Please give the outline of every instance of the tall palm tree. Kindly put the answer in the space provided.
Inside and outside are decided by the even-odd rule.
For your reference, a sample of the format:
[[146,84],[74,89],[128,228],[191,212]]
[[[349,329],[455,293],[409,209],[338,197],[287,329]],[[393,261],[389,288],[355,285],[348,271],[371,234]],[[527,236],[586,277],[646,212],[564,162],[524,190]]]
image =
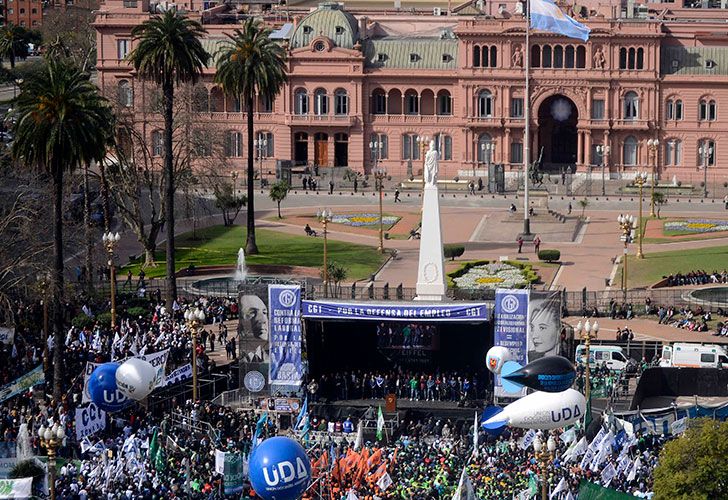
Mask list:
[[168,10],[162,15],[154,16],[131,30],[137,45],[128,57],[141,78],[153,81],[161,86],[163,98],[164,138],[164,173],[166,177],[165,208],[166,232],[166,258],[167,300],[170,305],[177,297],[175,270],[174,221],[174,196],[175,192],[173,152],[173,131],[174,121],[173,110],[176,85],[189,82],[197,82],[210,57],[202,46],[201,39],[206,32],[199,22],[189,19],[175,10]]
[[62,303],[64,282],[63,235],[63,181],[65,172],[75,170],[81,165],[103,158],[108,140],[108,132],[114,117],[110,107],[86,74],[68,61],[52,59],[47,61],[44,69],[26,80],[14,105],[15,117],[13,155],[29,167],[40,168],[51,177],[53,188],[53,227],[54,249],[53,284],[53,328],[55,341],[53,354],[54,372],[54,398],[59,401],[62,393],[64,332]]
[[286,79],[285,66],[285,51],[280,45],[270,39],[271,30],[263,25],[259,20],[248,18],[241,29],[236,29],[224,46],[217,53],[217,69],[215,80],[228,95],[241,96],[245,103],[247,115],[247,198],[248,202],[247,213],[247,230],[245,253],[249,255],[258,253],[255,236],[254,192],[253,186],[254,172],[254,121],[253,116],[254,98],[257,94],[272,101],[279,92]]
[[0,57],[6,58],[10,60],[11,69],[15,69],[15,64],[16,58],[25,58],[28,54],[28,50],[27,31],[22,27],[16,26],[10,23],[0,29]]

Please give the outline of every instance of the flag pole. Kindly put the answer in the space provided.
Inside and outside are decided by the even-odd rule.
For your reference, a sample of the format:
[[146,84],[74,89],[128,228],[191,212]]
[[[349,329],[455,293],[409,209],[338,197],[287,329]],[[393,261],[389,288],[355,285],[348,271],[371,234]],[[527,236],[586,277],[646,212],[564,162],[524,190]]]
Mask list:
[[525,88],[524,111],[525,117],[524,140],[524,218],[523,235],[530,235],[529,198],[529,169],[531,156],[530,152],[531,148],[530,119],[530,103],[531,99],[530,92],[530,0],[526,0],[525,8],[526,24],[525,47]]

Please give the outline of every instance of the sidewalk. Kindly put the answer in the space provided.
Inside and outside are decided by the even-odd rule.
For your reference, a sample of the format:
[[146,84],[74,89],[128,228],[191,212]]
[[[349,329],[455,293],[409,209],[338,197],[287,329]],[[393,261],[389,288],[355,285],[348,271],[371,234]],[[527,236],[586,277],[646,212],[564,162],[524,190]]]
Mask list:
[[[624,328],[625,326],[634,331],[635,340],[657,341],[669,343],[678,342],[709,343],[714,344],[728,344],[728,338],[719,336],[713,336],[708,332],[696,332],[659,324],[654,320],[639,318],[630,320],[620,319],[613,320],[606,317],[591,318],[590,322],[599,321],[599,330],[598,339],[605,341],[614,340],[617,328]],[[575,327],[579,321],[583,322],[584,318],[572,316],[561,320],[565,323]]]

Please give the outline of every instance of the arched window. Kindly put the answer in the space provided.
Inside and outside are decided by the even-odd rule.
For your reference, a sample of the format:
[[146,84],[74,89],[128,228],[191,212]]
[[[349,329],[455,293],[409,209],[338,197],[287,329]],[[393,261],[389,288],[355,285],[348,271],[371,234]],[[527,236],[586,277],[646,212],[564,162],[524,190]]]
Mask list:
[[348,92],[344,89],[337,89],[335,92],[335,111],[334,109],[336,115],[349,115],[349,107]]
[[492,117],[493,113],[493,96],[489,90],[482,90],[478,96],[478,117]]
[[236,158],[242,156],[242,136],[241,132],[237,131],[228,131],[225,136],[224,153],[226,157]]
[[449,91],[445,90],[441,90],[437,96],[437,115],[452,115],[452,99]]
[[637,156],[638,144],[637,139],[633,136],[629,136],[625,138],[623,146],[623,165],[628,166],[633,166],[637,164]]
[[216,86],[211,89],[210,94],[210,112],[224,112],[224,95],[222,89]]
[[683,116],[683,105],[682,100],[670,98],[666,101],[666,105],[665,116],[666,120],[682,120]]
[[575,64],[575,50],[573,46],[570,45],[565,48],[565,60],[564,67],[569,69],[574,68]]
[[386,114],[387,110],[387,97],[385,92],[381,89],[375,89],[372,94],[372,114]]
[[531,57],[530,64],[532,68],[539,68],[541,65],[541,47],[538,45],[533,45],[531,48]]
[[490,66],[489,59],[489,50],[488,46],[485,46],[481,47],[481,67],[485,68]]
[[419,114],[419,96],[416,91],[411,89],[405,92],[405,114],[411,115],[415,115]]
[[497,67],[497,48],[495,45],[490,47],[490,67],[493,68]]
[[637,93],[632,91],[628,91],[624,96],[624,109],[623,118],[626,120],[635,120],[639,118],[639,99]]
[[553,48],[553,68],[562,68],[564,64],[564,57],[563,46],[558,45]]
[[260,131],[256,133],[255,144],[256,149],[255,153],[257,157],[262,158],[268,158],[274,156],[274,135],[270,132],[264,131]]
[[543,68],[552,68],[552,49],[550,45],[544,45],[542,48],[542,59],[541,64]]
[[269,113],[273,112],[273,101],[270,96],[263,94],[259,98],[259,112],[264,113]]
[[619,65],[620,69],[627,69],[627,49],[625,48],[620,48],[619,55]]
[[578,46],[576,49],[576,68],[582,69],[586,67],[586,50],[584,46]]
[[627,65],[628,69],[635,69],[636,63],[635,59],[635,55],[636,53],[634,48],[629,48],[628,51],[628,61]]
[[480,56],[481,50],[479,46],[475,45],[473,48],[473,67],[480,67],[481,65],[481,60]]
[[710,139],[702,139],[698,141],[698,158],[700,167],[709,166],[715,166],[715,142]]
[[154,130],[151,135],[152,149],[152,155],[158,157],[163,156],[164,146],[164,133],[160,130]]
[[704,98],[700,100],[699,109],[699,121],[712,121],[716,120],[717,114],[717,110],[716,101],[711,99]]
[[682,145],[681,140],[673,139],[666,141],[665,146],[665,165],[670,165],[677,166],[681,164],[682,158]]
[[308,115],[308,98],[306,89],[300,88],[295,91],[294,98],[295,100],[294,111],[296,115]]
[[388,135],[381,133],[373,133],[370,138],[369,147],[370,148],[371,160],[373,163],[378,160],[388,159]]
[[119,104],[124,107],[133,107],[133,92],[130,84],[128,80],[120,80],[118,83],[118,96]]
[[198,85],[193,89],[193,93],[192,102],[193,111],[200,112],[209,112],[209,96],[207,88],[202,85]]
[[328,96],[325,89],[318,88],[320,89],[316,89],[314,96],[314,115],[328,115]]
[[478,141],[477,155],[479,163],[486,163],[488,164],[492,162],[492,156],[494,143],[491,136],[487,133],[484,133],[479,136]]
[[638,48],[637,50],[637,54],[636,69],[641,70],[644,68],[644,49],[642,48]]

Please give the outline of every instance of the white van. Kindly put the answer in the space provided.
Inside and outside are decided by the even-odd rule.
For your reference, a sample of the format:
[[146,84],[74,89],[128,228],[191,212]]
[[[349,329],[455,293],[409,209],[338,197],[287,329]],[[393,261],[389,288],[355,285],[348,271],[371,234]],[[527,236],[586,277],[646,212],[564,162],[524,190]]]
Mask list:
[[[628,360],[622,347],[609,345],[590,345],[589,363],[590,367],[599,366],[606,362],[607,367],[612,370],[623,371],[627,366]],[[585,355],[585,346],[581,344],[576,347],[576,352],[575,359],[577,364],[583,364]]]
[[691,343],[676,343],[671,346],[663,346],[660,362],[660,366],[665,367],[681,367],[714,368],[721,366],[728,369],[728,356],[725,350],[722,346],[712,344],[708,345],[704,345]]

